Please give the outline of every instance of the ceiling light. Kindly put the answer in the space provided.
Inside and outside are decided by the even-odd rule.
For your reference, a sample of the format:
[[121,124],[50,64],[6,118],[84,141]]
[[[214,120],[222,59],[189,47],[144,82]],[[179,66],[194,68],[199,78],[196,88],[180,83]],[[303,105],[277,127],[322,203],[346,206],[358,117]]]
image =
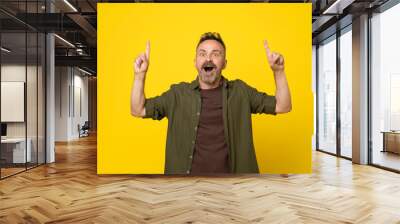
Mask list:
[[7,53],[10,53],[12,51],[4,47],[1,47],[1,51],[3,51]]
[[327,8],[322,14],[342,14],[344,9],[353,3],[356,0],[337,0]]
[[92,76],[93,74],[89,72],[78,67],[78,71],[79,70],[84,73],[89,75]]
[[75,48],[75,45],[74,45],[65,39],[60,36],[56,34],[53,35],[68,45],[74,48]]
[[67,4],[74,12],[78,12],[78,10],[69,2],[67,1],[69,0],[64,0],[65,4]]

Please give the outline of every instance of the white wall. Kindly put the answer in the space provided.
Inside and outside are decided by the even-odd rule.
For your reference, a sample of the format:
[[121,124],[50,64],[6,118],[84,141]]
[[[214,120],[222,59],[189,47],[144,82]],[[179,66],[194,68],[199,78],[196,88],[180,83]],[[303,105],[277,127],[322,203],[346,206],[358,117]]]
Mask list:
[[88,119],[88,77],[75,68],[69,67],[56,67],[55,75],[56,73],[55,110],[55,121],[56,125],[55,138],[56,141],[68,141],[79,138],[78,128],[78,124],[83,125]]
[[69,112],[69,97],[68,92],[69,94],[69,89],[70,79],[69,68],[65,67],[56,67],[55,70],[55,128],[55,141],[68,141],[69,124],[68,126]]
[[24,116],[25,88],[25,82],[7,82],[1,81],[1,108],[3,108],[1,111],[1,122],[24,122],[25,120]]
[[[79,133],[77,128],[78,124],[83,125],[85,121],[88,121],[88,78],[87,76],[83,77],[79,71],[78,75],[76,74],[77,70],[74,70],[75,74],[74,76],[74,80],[75,92],[74,91],[75,97],[74,95],[75,102],[74,111],[75,109],[74,119],[72,119],[72,125],[73,129],[71,134],[76,137],[78,137]],[[78,110],[81,109],[81,112]],[[80,98],[78,97],[80,94]],[[80,93],[77,92],[80,91]],[[77,108],[80,107],[82,108]]]
[[[10,64],[6,65],[2,65],[1,68],[1,81],[12,81],[25,82],[26,69],[25,64],[23,65],[13,64]],[[25,137],[25,123],[23,122],[10,122],[12,123],[7,123],[7,136],[10,137]],[[32,67],[28,67],[28,71],[32,69]],[[1,110],[5,110],[8,108],[1,108]],[[27,73],[30,74],[30,72]]]
[[[36,76],[36,66],[29,66],[25,67],[25,65],[13,64],[5,64],[1,66],[1,81],[9,82],[13,81],[24,82],[26,83],[25,77],[26,75],[26,68],[27,70],[28,79],[30,85],[36,85],[36,81],[31,81],[34,79],[29,76],[33,75]],[[25,122],[7,122],[7,137],[25,137]],[[28,136],[30,138],[29,133],[31,133],[30,129],[31,127],[36,131],[36,113],[27,113],[29,125],[28,123]],[[28,88],[27,97],[28,104],[33,101],[34,97],[36,100],[36,89]],[[30,106],[34,106],[36,110],[36,104],[34,105],[27,105]],[[1,108],[1,110],[7,110],[7,108]],[[34,121],[35,125],[31,124],[32,121]]]

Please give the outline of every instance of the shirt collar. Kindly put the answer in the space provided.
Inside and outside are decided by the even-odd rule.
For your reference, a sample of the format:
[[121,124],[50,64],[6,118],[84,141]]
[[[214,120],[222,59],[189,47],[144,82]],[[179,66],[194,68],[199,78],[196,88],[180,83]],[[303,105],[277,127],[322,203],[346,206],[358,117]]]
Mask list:
[[[191,89],[194,89],[192,90],[199,88],[199,80],[198,75],[195,80],[193,80],[190,84]],[[226,88],[228,83],[228,79],[227,79],[223,76],[221,76],[223,84],[222,82],[222,84],[224,88]]]

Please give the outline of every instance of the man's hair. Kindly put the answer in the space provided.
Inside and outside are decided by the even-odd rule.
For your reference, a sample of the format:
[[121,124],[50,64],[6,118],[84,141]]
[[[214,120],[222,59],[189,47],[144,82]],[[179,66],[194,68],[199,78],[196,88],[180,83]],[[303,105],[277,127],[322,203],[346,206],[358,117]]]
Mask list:
[[202,34],[200,39],[197,45],[196,49],[197,49],[199,45],[203,42],[207,40],[214,40],[218,42],[223,46],[224,50],[226,50],[225,44],[224,43],[222,39],[220,34],[216,32],[207,32],[203,34]]

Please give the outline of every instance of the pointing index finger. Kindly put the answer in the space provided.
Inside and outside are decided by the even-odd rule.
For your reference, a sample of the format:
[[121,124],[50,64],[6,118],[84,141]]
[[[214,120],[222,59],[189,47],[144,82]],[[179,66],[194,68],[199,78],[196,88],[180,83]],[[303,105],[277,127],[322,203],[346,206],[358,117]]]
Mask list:
[[149,59],[150,49],[150,41],[147,41],[146,46],[146,52],[145,53],[146,59]]
[[270,49],[268,44],[267,40],[264,40],[264,46],[266,50],[267,56],[270,57],[271,55]]

